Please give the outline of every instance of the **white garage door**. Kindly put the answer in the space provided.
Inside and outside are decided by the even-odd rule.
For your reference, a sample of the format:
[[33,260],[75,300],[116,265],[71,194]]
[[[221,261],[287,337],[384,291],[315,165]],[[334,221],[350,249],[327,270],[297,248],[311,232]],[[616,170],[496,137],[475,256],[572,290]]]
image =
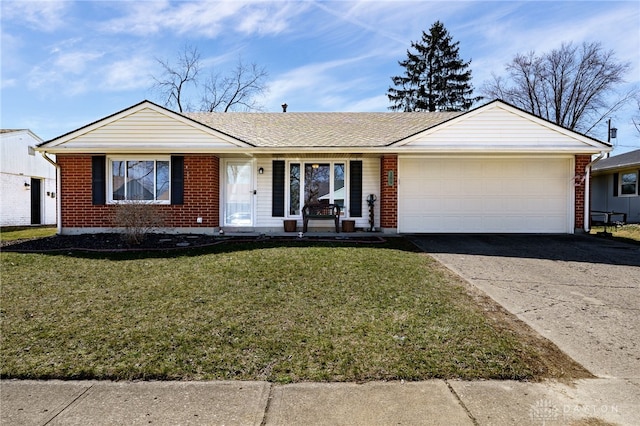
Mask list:
[[399,160],[398,225],[399,232],[450,233],[481,233],[485,232],[506,233],[573,233],[572,180],[572,160],[567,158],[433,158],[427,159],[405,158]]

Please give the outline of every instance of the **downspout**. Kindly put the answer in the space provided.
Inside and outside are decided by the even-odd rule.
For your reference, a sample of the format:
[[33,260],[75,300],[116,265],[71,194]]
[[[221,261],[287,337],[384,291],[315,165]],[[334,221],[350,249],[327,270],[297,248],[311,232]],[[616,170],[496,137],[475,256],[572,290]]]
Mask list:
[[61,203],[61,194],[60,190],[61,186],[61,177],[60,166],[54,161],[46,155],[46,152],[42,151],[41,152],[42,157],[55,167],[56,171],[56,210],[57,234],[60,235],[62,231]]
[[606,153],[607,152],[601,151],[600,155],[593,160],[585,166],[585,191],[583,228],[586,234],[590,232],[590,174],[591,166],[605,157]]

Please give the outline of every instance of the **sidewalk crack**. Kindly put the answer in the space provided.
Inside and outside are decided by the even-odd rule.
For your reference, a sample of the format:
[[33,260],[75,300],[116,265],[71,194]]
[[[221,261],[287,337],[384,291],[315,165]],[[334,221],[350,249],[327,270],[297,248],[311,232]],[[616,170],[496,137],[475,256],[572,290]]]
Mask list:
[[88,387],[75,398],[60,410],[53,416],[44,423],[43,426],[45,426],[49,424],[60,415],[64,412],[70,407],[75,404],[78,400],[82,398],[86,395],[88,391],[92,389],[94,385],[92,384]]
[[269,383],[269,391],[265,408],[261,424],[259,425],[264,426],[266,426],[267,422],[267,420],[271,405],[271,403],[273,396],[272,391],[273,393],[273,387],[274,387],[272,383]]
[[444,382],[447,386],[449,390],[454,396],[460,405],[464,410],[472,422],[474,426],[479,426],[479,424],[477,420],[462,400],[461,398],[451,385],[448,380],[445,379]]

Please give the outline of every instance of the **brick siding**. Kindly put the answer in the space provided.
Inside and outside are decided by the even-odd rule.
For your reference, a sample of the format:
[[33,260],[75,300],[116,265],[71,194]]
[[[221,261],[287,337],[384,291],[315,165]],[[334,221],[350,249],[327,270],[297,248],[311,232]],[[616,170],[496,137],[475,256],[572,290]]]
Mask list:
[[[160,205],[154,206],[162,216],[166,227],[219,227],[219,158],[215,156],[193,156],[184,156],[184,205]],[[91,155],[58,155],[57,160],[61,170],[61,221],[63,228],[72,228],[95,227],[100,228],[113,227],[114,205],[92,205],[92,166]],[[196,223],[197,217],[202,217],[202,223]]]
[[[578,178],[576,179],[575,194],[575,229],[583,229],[585,222],[585,192],[586,182],[582,181]],[[591,155],[575,155],[575,176],[583,177],[585,173],[585,167],[591,162]]]
[[[380,205],[380,224],[381,228],[397,228],[398,200],[397,186],[398,178],[398,162],[397,155],[385,155],[381,160],[380,192],[381,196]],[[393,172],[393,184],[389,186],[389,171]]]

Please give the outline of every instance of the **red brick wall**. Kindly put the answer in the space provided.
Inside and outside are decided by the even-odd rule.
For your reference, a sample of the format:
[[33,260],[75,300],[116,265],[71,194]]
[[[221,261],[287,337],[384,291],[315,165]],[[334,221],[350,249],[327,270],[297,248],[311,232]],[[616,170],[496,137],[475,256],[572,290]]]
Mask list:
[[[219,227],[219,158],[214,156],[206,156],[184,156],[184,205],[159,205],[155,206],[165,219],[165,227]],[[101,228],[115,226],[112,222],[114,211],[114,205],[92,205],[92,166],[91,155],[57,155],[57,161],[60,165],[61,189],[61,223],[63,228],[97,227]],[[204,218],[201,224],[196,222],[197,217]]]
[[[398,164],[397,155],[386,155],[381,158],[380,195],[380,224],[381,228],[397,228],[398,200],[397,188],[398,174]],[[389,176],[389,171],[393,171],[393,185],[388,186]]]
[[575,155],[575,174],[576,178],[575,195],[575,229],[583,229],[585,222],[585,188],[586,182],[581,180],[585,173],[585,167],[591,162],[591,155]]

